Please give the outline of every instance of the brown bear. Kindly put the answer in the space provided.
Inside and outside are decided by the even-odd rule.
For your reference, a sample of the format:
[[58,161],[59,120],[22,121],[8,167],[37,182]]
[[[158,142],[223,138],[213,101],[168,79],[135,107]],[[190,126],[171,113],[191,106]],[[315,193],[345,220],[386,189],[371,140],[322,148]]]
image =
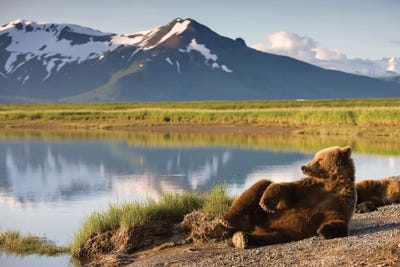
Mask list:
[[357,205],[356,212],[361,213],[376,210],[377,207],[386,205],[394,203],[400,203],[400,176],[393,176],[395,177],[384,178],[379,180],[365,179],[360,181],[356,183],[357,199]]
[[235,232],[232,238],[234,246],[240,248],[256,245],[266,245],[299,240],[319,234],[325,238],[343,237],[348,235],[348,224],[354,212],[356,202],[355,179],[355,169],[351,154],[351,147],[340,148],[336,146],[320,150],[311,162],[301,167],[303,173],[310,176],[294,182],[274,183],[268,180],[260,180],[242,193],[232,204],[228,211],[221,217],[221,224]]

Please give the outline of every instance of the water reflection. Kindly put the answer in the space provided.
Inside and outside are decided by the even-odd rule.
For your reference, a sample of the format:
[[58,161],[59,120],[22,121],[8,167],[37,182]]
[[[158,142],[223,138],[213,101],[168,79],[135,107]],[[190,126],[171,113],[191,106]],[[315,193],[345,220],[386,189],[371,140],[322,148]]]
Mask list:
[[[267,178],[277,181],[289,181],[302,177],[299,166],[309,161],[317,150],[332,145],[351,145],[355,152],[354,156],[357,177],[378,178],[400,174],[400,152],[397,145],[398,140],[354,140],[347,137],[325,138],[298,136],[273,136],[240,134],[167,133],[107,132],[92,136],[72,132],[59,135],[52,133],[42,133],[28,134],[23,132],[15,134],[0,132],[0,220],[1,230],[10,229],[46,237],[60,244],[67,244],[79,227],[83,218],[93,211],[107,208],[109,203],[157,198],[165,191],[181,192],[190,190],[199,192],[207,190],[214,185],[220,183],[226,183],[232,194],[236,195],[261,178]],[[1,262],[6,260],[11,262],[17,259],[1,257]]]
[[[67,201],[101,192],[110,192],[123,199],[130,196],[137,199],[145,197],[157,198],[164,191],[205,191],[213,185],[220,183],[242,185],[246,183],[246,177],[263,168],[277,166],[287,166],[299,161],[304,161],[308,154],[289,152],[284,153],[268,150],[254,150],[223,147],[172,147],[162,148],[135,146],[130,146],[122,142],[51,142],[35,140],[26,140],[22,142],[3,142],[0,146],[0,165],[3,172],[0,178],[0,191],[3,196],[2,201],[9,203],[13,201],[15,205],[40,201],[48,202],[57,201]],[[295,177],[283,177],[279,179],[292,179]]]
[[74,265],[71,261],[70,256],[67,255],[54,257],[39,256],[35,255],[30,255],[22,257],[17,257],[0,253],[0,260],[1,266],[14,267],[43,267],[66,266],[80,266],[78,265]]

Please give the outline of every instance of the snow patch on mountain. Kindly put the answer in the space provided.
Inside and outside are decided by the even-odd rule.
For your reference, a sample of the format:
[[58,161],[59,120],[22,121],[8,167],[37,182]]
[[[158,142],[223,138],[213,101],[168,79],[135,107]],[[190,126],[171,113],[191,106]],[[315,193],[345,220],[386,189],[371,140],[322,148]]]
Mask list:
[[25,83],[30,77],[30,75],[27,75],[24,79],[22,83],[25,84]]
[[172,67],[173,65],[173,63],[169,57],[167,57],[166,60]]
[[139,43],[143,40],[143,35],[135,35],[133,38],[125,36],[126,35],[114,35],[111,39],[110,44],[117,45],[115,46],[125,45],[123,46],[135,45]]
[[226,72],[230,73],[233,72],[233,71],[229,69],[226,65],[221,65],[221,69]]
[[187,27],[191,22],[190,20],[179,21],[179,19],[177,22],[169,32],[165,35],[163,37],[159,42],[158,44],[162,43],[174,35],[176,35],[180,34],[185,31]]
[[[49,78],[53,70],[59,71],[65,64],[72,62],[82,63],[84,61],[98,57],[121,46],[135,45],[139,43],[143,40],[143,35],[139,34],[134,35],[132,38],[124,35],[120,35],[104,33],[88,28],[72,25],[35,23],[30,21],[21,20],[17,20],[1,27],[0,30],[0,36],[8,36],[12,38],[10,44],[5,48],[10,54],[5,64],[5,70],[8,75],[13,72],[31,59],[36,58],[41,61],[45,66],[47,71],[47,75],[43,80]],[[88,42],[79,43],[75,43],[71,40],[60,38],[60,32],[67,33],[76,33],[84,35],[88,38]],[[18,60],[21,56],[25,56],[25,60],[18,64]],[[105,38],[95,39],[97,37],[103,37]]]
[[69,29],[73,32],[86,35],[93,36],[104,36],[113,35],[110,33],[106,33],[96,30],[87,27],[77,26],[79,25],[68,24]]
[[179,61],[176,61],[177,69],[177,71],[180,75],[181,73],[180,65]]
[[201,44],[197,43],[196,39],[192,39],[190,44],[187,46],[186,51],[188,53],[193,50],[200,52],[206,59],[206,60],[210,60],[217,61],[218,58],[217,55],[211,53],[211,51],[203,44]]
[[143,50],[149,50],[154,48],[161,44],[170,38],[175,35],[178,35],[182,33],[186,30],[188,26],[191,22],[190,20],[185,20],[183,21],[177,18],[176,22],[169,32],[162,37],[157,43],[149,45],[149,41],[162,29],[162,26],[160,26],[154,30],[151,31],[145,35],[144,34],[144,39],[141,46],[142,46]]
[[129,61],[133,60],[132,59],[141,49],[139,46],[137,49],[133,51],[128,60]]
[[189,53],[192,51],[196,51],[198,52],[206,59],[205,62],[208,65],[210,65],[210,61],[212,61],[211,66],[212,69],[217,69],[221,68],[224,71],[229,73],[234,72],[225,65],[222,65],[217,62],[218,58],[219,57],[215,54],[211,53],[211,50],[207,48],[205,44],[199,44],[196,39],[192,39],[190,43],[187,45],[186,49],[180,49],[178,50],[182,53]]
[[60,24],[41,22],[35,22],[27,20],[18,19],[18,20],[13,21],[0,27],[0,31],[7,31],[5,30],[16,28],[21,31],[36,31],[45,30],[53,32],[60,31],[64,28],[68,27],[70,31],[75,33],[93,36],[106,36],[113,35],[110,33],[106,33],[86,27],[81,26],[72,24]]

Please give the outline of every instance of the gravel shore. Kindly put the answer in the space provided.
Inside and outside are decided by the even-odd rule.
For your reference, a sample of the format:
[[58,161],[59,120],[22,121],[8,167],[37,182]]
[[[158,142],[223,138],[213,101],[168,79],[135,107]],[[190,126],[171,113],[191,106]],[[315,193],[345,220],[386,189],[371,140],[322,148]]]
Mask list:
[[296,242],[254,248],[243,250],[236,249],[223,242],[200,245],[188,245],[168,248],[156,251],[152,250],[136,254],[134,262],[128,267],[141,266],[155,266],[159,267],[166,266],[246,266],[400,266],[400,204],[380,207],[377,211],[354,215],[350,227],[350,237],[325,240],[317,236]]

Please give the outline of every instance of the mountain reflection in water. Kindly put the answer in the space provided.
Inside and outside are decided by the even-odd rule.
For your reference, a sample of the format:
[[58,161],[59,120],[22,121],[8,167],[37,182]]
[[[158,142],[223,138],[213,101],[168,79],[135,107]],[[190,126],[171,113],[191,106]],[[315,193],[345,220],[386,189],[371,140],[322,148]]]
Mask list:
[[[35,140],[31,141],[0,143],[0,167],[2,171],[0,178],[0,192],[20,203],[40,201],[67,201],[78,197],[84,197],[101,192],[111,192],[124,200],[130,196],[135,199],[146,197],[158,198],[164,191],[204,191],[216,184],[223,183],[240,186],[246,183],[246,177],[262,168],[272,169],[278,166],[288,166],[299,161],[306,160],[308,155],[297,153],[286,153],[264,150],[252,150],[218,147],[182,147],[163,148],[132,146],[128,146],[124,143],[114,142],[47,142]],[[289,180],[295,177],[282,177]]]

